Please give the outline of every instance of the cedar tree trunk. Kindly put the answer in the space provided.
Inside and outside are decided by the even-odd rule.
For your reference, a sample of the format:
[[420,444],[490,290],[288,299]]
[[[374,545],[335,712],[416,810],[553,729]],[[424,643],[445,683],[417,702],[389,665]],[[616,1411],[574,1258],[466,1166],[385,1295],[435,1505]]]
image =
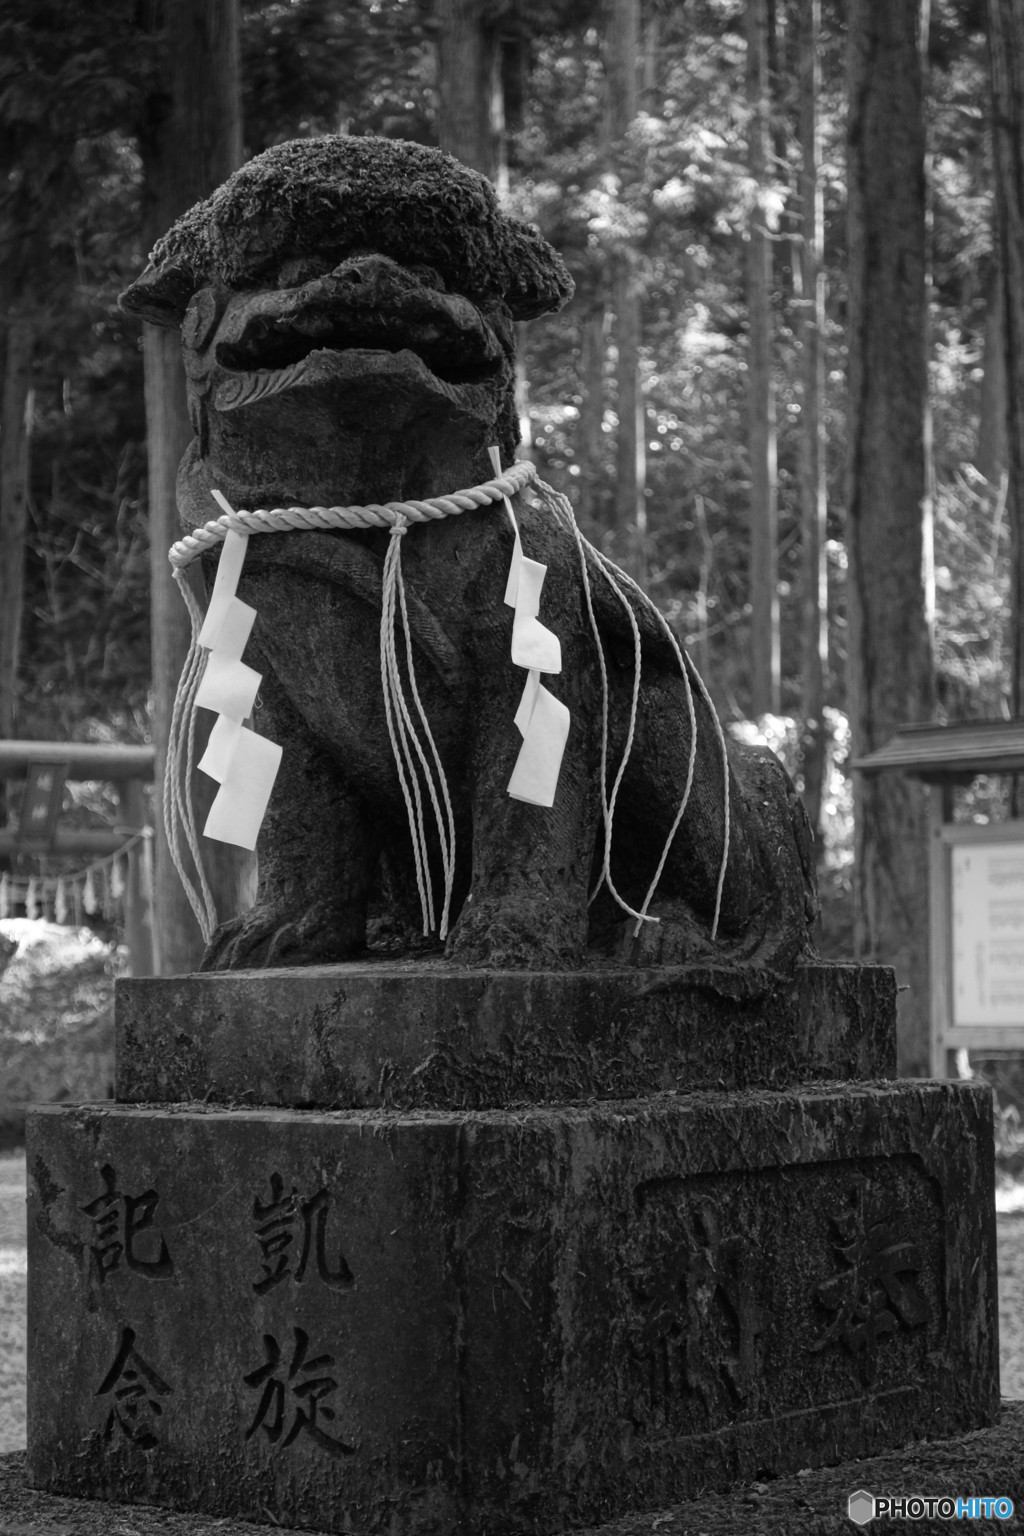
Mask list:
[[[849,701],[854,757],[881,747],[901,724],[932,719],[934,676],[923,576],[927,405],[924,126],[919,0],[852,0],[850,9],[849,230],[850,435],[848,517]],[[924,788],[900,775],[855,776],[855,890],[857,946],[863,957],[895,964],[900,993],[899,1067],[906,1074],[926,1071],[929,1025],[927,835]]]

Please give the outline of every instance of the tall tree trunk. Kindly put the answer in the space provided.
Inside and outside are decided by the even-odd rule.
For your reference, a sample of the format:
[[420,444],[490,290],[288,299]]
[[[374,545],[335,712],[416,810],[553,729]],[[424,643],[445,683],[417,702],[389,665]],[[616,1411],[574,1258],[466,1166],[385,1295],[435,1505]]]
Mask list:
[[987,287],[984,337],[983,368],[978,431],[974,459],[975,468],[997,492],[1006,469],[1008,454],[1007,424],[1008,420],[1006,344],[1007,333],[1003,318],[1002,275],[1002,261],[999,253],[1000,239],[998,228],[994,234],[995,256],[994,269]]
[[500,35],[492,20],[488,19],[482,0],[437,0],[438,129],[440,146],[506,190],[507,184]]
[[613,284],[612,301],[616,319],[616,382],[618,423],[616,450],[615,525],[621,540],[621,558],[634,577],[642,583],[647,574],[646,455],[644,403],[640,379],[641,300],[636,291],[632,263],[628,257],[621,257],[617,263]]
[[1010,712],[1015,718],[1024,713],[1024,623],[1021,618],[1024,601],[1024,14],[1016,0],[988,0],[988,29],[992,92],[993,142],[996,177],[996,209],[1003,322],[1006,411],[1007,512],[1010,534],[1011,568],[1010,637]]
[[[500,195],[508,192],[508,167],[504,91],[503,47],[499,31],[481,0],[437,0],[437,64],[439,105],[438,126],[440,147],[493,181]],[[515,376],[515,395],[523,457],[533,458],[529,395],[522,328],[517,326],[517,362]],[[520,68],[526,69],[522,54]]]
[[820,139],[817,104],[822,84],[819,57],[821,0],[800,0],[799,11],[800,259],[793,276],[799,287],[798,333],[801,361],[800,457],[799,462],[802,551],[801,590],[802,725],[801,758],[804,804],[817,843],[821,828],[821,811],[827,751],[824,710],[828,655],[827,512],[826,443],[823,409],[825,378],[824,332],[826,282],[823,261],[824,231],[823,192],[819,173]]
[[[237,0],[146,0],[140,7],[140,26],[161,37],[166,72],[161,93],[150,100],[140,140],[145,175],[146,229],[151,245],[180,214],[209,193],[242,162]],[[172,704],[190,638],[187,613],[170,573],[166,552],[179,535],[175,488],[177,467],[192,436],[185,401],[184,379],[178,333],[146,325],[144,342],[151,550],[153,686],[157,786],[162,788]],[[176,974],[195,968],[202,953],[202,938],[163,839],[162,816],[158,816],[154,896],[154,933],[159,973]],[[221,920],[240,911],[251,888],[253,856],[220,843],[206,842],[203,855]],[[192,789],[201,816],[213,793],[208,780],[197,774]]]
[[657,112],[659,105],[657,97],[662,44],[662,16],[658,11],[652,8],[645,17],[643,25],[642,72],[642,89],[645,100],[645,108],[653,113]]
[[[930,391],[926,386],[924,402],[924,450],[925,492],[922,504],[922,576],[926,625],[928,629],[930,651],[934,662],[936,639],[937,598],[934,531],[935,511],[935,493],[934,426]],[[927,299],[933,285],[930,263],[934,225],[931,189],[933,160],[928,148],[927,127],[924,131],[925,261],[924,347],[926,362],[931,352],[930,314]],[[918,50],[921,67],[921,89],[923,102],[928,99],[928,42],[933,0],[918,0]]]
[[518,457],[531,460],[535,459],[530,408],[528,349],[529,342],[525,324],[516,324],[515,396],[520,436]]
[[[849,700],[854,757],[883,745],[900,724],[931,719],[934,705],[933,665],[923,583],[923,511],[926,495],[926,328],[923,85],[918,0],[850,0],[849,226],[850,472],[848,503]],[[927,838],[924,790],[900,775],[855,776],[855,875],[856,935],[861,955],[895,964],[900,983],[899,1070],[913,1074],[927,1069],[929,1028]]]
[[604,483],[603,460],[603,431],[605,403],[604,367],[606,351],[606,308],[602,299],[586,310],[581,320],[581,335],[579,377],[581,396],[578,447],[583,513],[594,529],[601,521],[601,489]]
[[698,585],[694,597],[694,618],[697,670],[705,678],[713,677],[714,673],[711,663],[709,639],[708,604],[712,574],[714,569],[714,545],[708,522],[705,500],[702,494],[696,493],[694,500],[695,522],[700,542],[700,561]]
[[6,326],[2,396],[0,400],[0,739],[13,736],[20,653],[21,616],[23,604],[24,556],[27,522],[30,425],[29,406],[32,396],[32,370],[36,327],[29,313],[11,313]]
[[[615,317],[617,415],[616,464],[614,519],[622,557],[634,576],[642,581],[646,573],[646,451],[644,406],[639,374],[642,312],[632,252],[622,249],[614,260],[612,278],[612,301]],[[639,0],[610,0],[606,43],[607,133],[611,154],[617,161],[622,196],[627,196],[634,174],[626,147],[626,136],[637,115],[638,99],[637,67],[640,55]]]
[[748,379],[748,427],[751,491],[750,589],[751,599],[751,708],[754,715],[780,711],[781,662],[777,576],[777,486],[775,400],[771,368],[772,354],[771,286],[772,256],[763,194],[767,176],[770,139],[768,0],[747,0],[747,47],[748,161],[756,198],[747,239],[747,293],[749,332]]

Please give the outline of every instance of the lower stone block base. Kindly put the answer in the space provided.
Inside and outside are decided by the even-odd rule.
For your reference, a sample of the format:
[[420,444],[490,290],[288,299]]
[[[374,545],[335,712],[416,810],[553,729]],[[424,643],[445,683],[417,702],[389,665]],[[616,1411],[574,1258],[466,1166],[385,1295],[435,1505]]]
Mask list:
[[[582,1532],[580,1536],[684,1536],[689,1531],[711,1536],[816,1536],[856,1530],[847,1517],[850,1495],[860,1490],[889,1495],[919,1491],[933,1496],[968,1497],[968,1490],[985,1490],[991,1496],[1011,1498],[1017,1512],[1024,1510],[1024,1466],[1019,1449],[1024,1441],[1024,1402],[1002,1402],[998,1425],[946,1439],[920,1442],[871,1458],[735,1486],[729,1494],[705,1493],[695,1500],[614,1521]],[[27,1486],[24,1452],[0,1457],[0,1510],[13,1523],[10,1536],[55,1536],[56,1531],[73,1531],[76,1536],[111,1536],[112,1531],[130,1528],[134,1536],[167,1536],[167,1511],[137,1506],[130,1511],[101,1500],[68,1500]],[[187,1517],[189,1536],[253,1536],[254,1525],[228,1517],[210,1519],[194,1514]],[[926,1518],[913,1523],[913,1532],[945,1536],[957,1528],[947,1520]],[[871,1534],[908,1531],[907,1519],[878,1515],[870,1526]],[[969,1528],[1012,1531],[1018,1529],[1019,1521],[978,1521]]]
[[374,1114],[108,1106],[35,1109],[29,1121],[29,1482],[55,1492],[388,1536],[517,1536],[606,1521],[627,1510],[663,1507],[707,1487],[839,1460],[995,1422],[998,1387],[990,1094],[976,1085],[902,1083],[673,1096],[520,1112]]

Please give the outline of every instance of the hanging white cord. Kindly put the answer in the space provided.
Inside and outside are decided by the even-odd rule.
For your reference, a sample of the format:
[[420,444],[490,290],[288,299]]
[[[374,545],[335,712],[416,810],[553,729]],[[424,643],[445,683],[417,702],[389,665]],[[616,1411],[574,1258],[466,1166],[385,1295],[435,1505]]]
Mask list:
[[419,784],[408,745],[406,722],[407,712],[402,709],[401,681],[398,671],[394,626],[395,588],[394,565],[400,557],[400,543],[405,524],[396,524],[392,531],[385,562],[382,590],[382,611],[380,636],[381,678],[388,732],[406,806],[413,846],[417,884],[423,915],[424,935],[433,930],[434,912],[427,856],[426,838]]
[[[601,875],[589,899],[593,901],[604,883],[620,908],[637,919],[634,936],[638,935],[642,921],[659,921],[647,913],[691,793],[696,761],[697,725],[689,674],[691,670],[714,723],[723,763],[724,801],[723,851],[717,880],[711,937],[716,938],[729,852],[731,825],[729,770],[724,733],[711,700],[697,670],[685,656],[663,614],[636,582],[583,537],[568,499],[539,480],[534,488],[544,503],[573,531],[578,547],[587,608],[599,661],[602,683],[602,728],[601,787],[605,834],[605,848]],[[685,687],[690,728],[690,743],[687,772],[682,798],[663,848],[654,877],[639,912],[629,906],[614,886],[610,873],[610,857],[615,800],[632,747],[639,696],[641,664],[639,630],[631,607],[617,583],[620,579],[661,626],[676,656]],[[626,611],[634,639],[634,674],[628,736],[610,798],[607,794],[608,680],[596,617],[594,613],[587,560],[588,551]]]
[[[195,699],[206,665],[206,657],[198,642],[203,620],[198,601],[190,586],[183,567],[172,570],[190,615],[191,639],[174,703],[167,750],[162,799],[163,820],[170,854],[206,944],[210,943],[217,921],[215,904],[202,860],[192,798],[189,792],[194,755]],[[198,878],[198,887],[188,872],[181,849],[180,830],[183,830]]]
[[601,798],[604,829],[604,850],[601,873],[589,897],[589,903],[593,903],[604,884],[622,911],[637,919],[634,937],[638,932],[642,921],[659,921],[632,908],[619,893],[611,877],[610,864],[615,807],[620,786],[631,754],[637,717],[642,663],[640,633],[635,617],[626,599],[602,565],[599,569],[624,607],[632,633],[634,652],[634,671],[628,727],[622,756],[609,796],[607,784],[607,766],[609,735],[609,696],[607,671],[593,604],[586,555],[585,542],[576,528],[585,597],[596,649],[599,656],[602,682]]
[[[403,623],[408,678],[416,708],[437,770],[437,778],[445,808],[445,819],[443,823],[434,779],[407,711],[400,689],[398,697],[422,766],[435,817],[440,842],[444,883],[444,899],[438,933],[441,940],[447,936],[455,865],[455,834],[454,815],[443,765],[417,687],[414,664],[411,629],[408,617],[400,553],[400,541],[392,536],[398,550],[394,564],[394,577]],[[395,677],[400,682],[396,656]],[[426,845],[424,840],[424,855],[426,859]]]
[[[425,937],[435,929],[432,883],[429,870],[429,854],[418,775],[410,747],[415,751],[434,813],[440,843],[445,892],[438,932],[442,941],[447,936],[454,875],[455,849],[454,816],[443,766],[417,687],[401,560],[401,540],[409,525],[401,519],[393,526],[384,568],[380,640],[382,685],[388,731],[405,801],[413,847]],[[404,631],[407,675],[416,708],[436,769],[437,783],[405,699],[397,648],[396,621],[400,609]],[[445,810],[443,817],[438,796],[438,783]]]

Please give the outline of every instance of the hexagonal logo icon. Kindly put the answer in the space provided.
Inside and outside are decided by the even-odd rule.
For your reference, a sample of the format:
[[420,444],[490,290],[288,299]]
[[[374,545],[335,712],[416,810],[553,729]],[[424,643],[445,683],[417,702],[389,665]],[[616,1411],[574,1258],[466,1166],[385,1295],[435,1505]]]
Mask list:
[[875,1510],[874,1496],[868,1491],[861,1489],[850,1494],[848,1502],[848,1513],[850,1520],[859,1525],[865,1525],[874,1518]]

